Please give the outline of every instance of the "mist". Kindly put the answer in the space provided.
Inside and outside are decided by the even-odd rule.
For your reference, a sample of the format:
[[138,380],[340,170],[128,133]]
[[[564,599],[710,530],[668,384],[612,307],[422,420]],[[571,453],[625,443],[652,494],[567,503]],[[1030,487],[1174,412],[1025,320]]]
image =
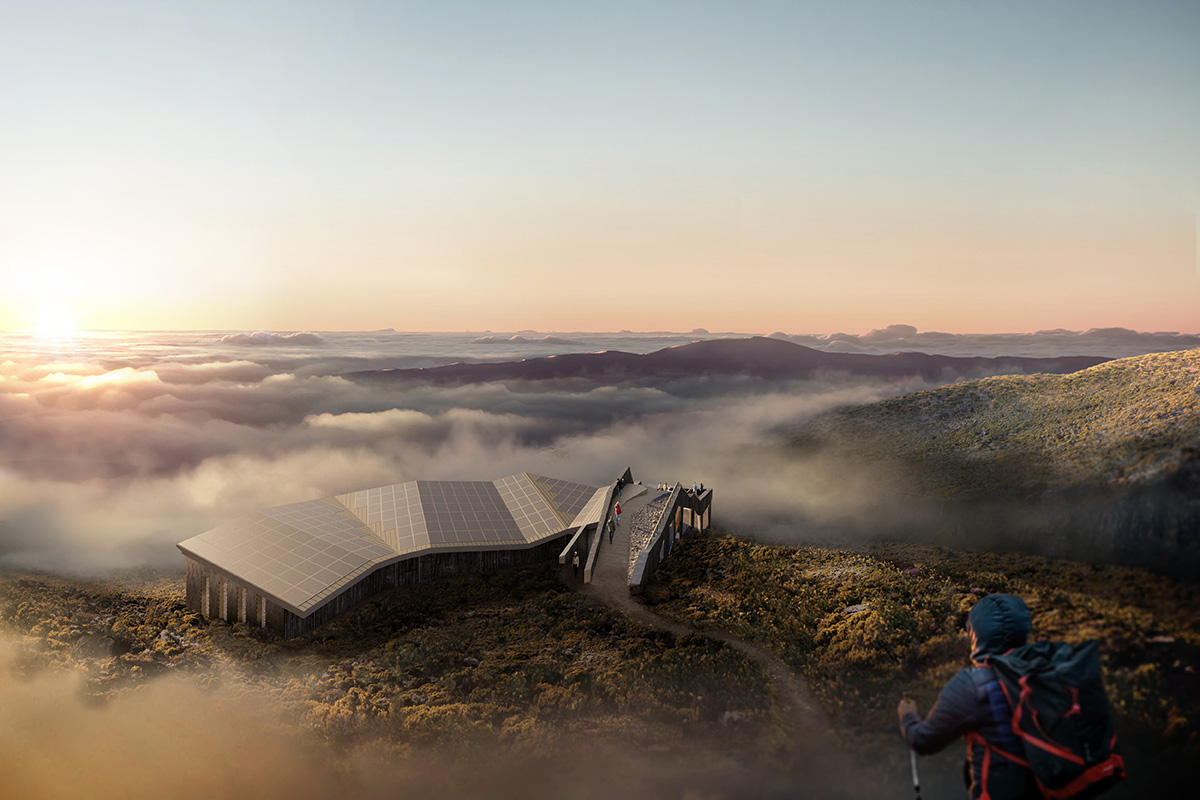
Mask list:
[[804,510],[817,514],[837,503],[837,490],[787,458],[765,455],[776,427],[838,405],[870,401],[913,386],[819,383],[785,385],[765,394],[748,394],[737,381],[709,386],[703,396],[681,396],[657,389],[604,387],[585,391],[514,391],[498,383],[450,389],[365,386],[334,377],[298,377],[290,373],[261,374],[247,365],[119,370],[81,375],[58,363],[51,372],[28,368],[6,380],[1,398],[4,467],[0,477],[0,566],[78,571],[178,564],[177,542],[254,509],[414,479],[490,480],[524,470],[596,485],[608,482],[629,464],[642,481],[702,482],[719,489],[717,523],[740,521],[746,515]]
[[[327,370],[344,363],[443,363],[446,357],[418,351],[387,356],[355,344],[338,353],[338,336],[323,333],[321,346],[265,339],[257,344],[231,344],[209,334],[180,345],[151,336],[114,337],[84,353],[27,349],[0,360],[0,568],[84,574],[149,566],[182,570],[176,543],[255,509],[414,479],[490,480],[524,470],[599,486],[631,466],[637,479],[713,486],[715,525],[733,532],[794,543],[897,531],[930,513],[903,497],[903,478],[867,462],[843,463],[819,453],[805,457],[786,445],[788,430],[829,409],[928,388],[924,380],[882,381],[844,376],[777,384],[735,379],[683,381],[654,387],[598,386],[556,381],[444,387],[349,380]],[[824,796],[877,796],[877,787],[847,786],[854,771],[803,753],[793,775],[781,775],[764,764],[736,764],[709,745],[678,740],[655,754],[566,733],[545,746],[515,749],[503,742],[473,742],[454,748],[404,750],[385,732],[361,745],[327,742],[270,688],[220,664],[210,681],[171,673],[96,702],[85,689],[86,668],[24,672],[22,650],[36,641],[0,635],[0,704],[7,722],[0,730],[0,768],[12,796],[116,798],[162,792],[179,797],[394,797],[400,785],[408,797],[478,796],[528,798],[703,796],[725,798],[787,796],[800,784]],[[526,354],[548,345],[530,336]]]
[[[790,796],[790,782],[760,765],[740,764],[712,747],[677,735],[670,752],[656,752],[567,732],[522,748],[493,740],[407,749],[375,741],[361,745],[323,742],[298,710],[280,704],[278,691],[241,682],[235,674],[205,682],[186,675],[164,676],[100,702],[85,699],[80,670],[43,670],[30,674],[21,667],[23,641],[0,637],[0,706],[5,712],[5,724],[0,727],[0,771],[5,776],[0,796],[58,800],[85,796],[99,799],[156,796],[179,798],[245,797],[299,800],[348,796],[362,799],[459,797],[576,799],[680,797],[751,798]],[[828,796],[847,796],[848,774],[801,757],[805,785],[822,785]]]
[[[8,353],[0,365],[0,567],[79,572],[181,563],[174,544],[251,510],[415,479],[490,480],[524,470],[600,486],[631,465],[636,478],[652,485],[662,480],[715,487],[714,523],[741,532],[802,540],[828,523],[849,530],[875,519],[892,476],[825,460],[802,460],[778,447],[785,429],[827,409],[927,388],[923,380],[887,381],[832,375],[816,380],[776,384],[736,379],[681,381],[654,387],[602,386],[553,381],[444,387],[352,381],[328,371],[346,366],[446,363],[449,359],[546,354],[550,336],[379,334],[111,334],[88,338],[67,349],[8,334]],[[620,342],[628,350],[647,350],[695,338],[681,334],[573,335],[563,353]],[[922,338],[908,326],[891,326],[859,337],[877,344]],[[1147,344],[1186,338],[1175,335],[1105,332],[1104,337]],[[1097,339],[1099,333],[1030,335],[1039,341]]]

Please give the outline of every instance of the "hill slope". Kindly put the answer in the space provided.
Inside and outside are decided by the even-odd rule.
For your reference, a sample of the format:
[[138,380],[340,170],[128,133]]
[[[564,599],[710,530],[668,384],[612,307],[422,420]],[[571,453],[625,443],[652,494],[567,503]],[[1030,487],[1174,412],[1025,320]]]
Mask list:
[[874,465],[895,478],[899,496],[937,503],[940,528],[964,526],[1001,535],[1011,544],[1022,547],[1035,540],[1051,552],[1094,557],[1133,557],[1136,562],[1200,577],[1200,389],[1200,349],[1140,356],[1109,362],[1069,375],[996,376],[825,413],[792,433],[792,445],[798,453]]
[[[337,796],[390,799],[403,784],[406,797],[585,798],[911,798],[906,758],[891,709],[905,688],[927,709],[945,681],[966,663],[970,646],[962,626],[971,604],[988,591],[1017,591],[1033,610],[1035,635],[1070,640],[1097,638],[1131,778],[1106,798],[1187,797],[1200,744],[1200,621],[1195,614],[1200,591],[1142,571],[1013,555],[968,554],[946,549],[890,544],[853,550],[771,546],[715,531],[683,537],[644,595],[655,611],[709,635],[658,633],[560,584],[555,564],[400,587],[301,637],[287,641],[266,630],[207,619],[185,608],[182,571],[81,578],[0,572],[0,760],[8,796],[119,798],[169,795],[182,798],[224,796],[235,783],[248,796],[303,800]],[[781,724],[780,684],[754,661],[718,641],[728,631],[770,650],[808,683],[833,728],[822,745]],[[961,797],[961,745],[920,763],[928,797]]]
[[834,446],[871,454],[874,458],[897,459],[921,468],[913,477],[922,488],[949,495],[980,488],[1065,486],[1082,483],[1113,485],[1150,481],[1167,470],[1178,469],[1190,449],[1200,448],[1200,349],[1135,357],[1109,362],[1067,375],[1031,375],[994,377],[925,391],[831,412],[796,434],[799,446]]

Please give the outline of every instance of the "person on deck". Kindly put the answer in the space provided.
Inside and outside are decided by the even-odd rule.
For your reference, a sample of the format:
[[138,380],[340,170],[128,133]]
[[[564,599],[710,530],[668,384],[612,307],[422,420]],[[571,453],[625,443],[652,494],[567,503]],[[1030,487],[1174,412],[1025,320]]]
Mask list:
[[997,800],[1042,800],[1032,770],[1002,756],[1003,751],[1023,758],[1023,750],[1011,727],[1012,713],[998,680],[985,660],[1025,644],[1031,630],[1031,615],[1022,598],[1009,594],[991,594],[980,599],[970,611],[966,628],[970,636],[972,666],[958,672],[944,687],[928,716],[922,719],[914,701],[905,697],[897,707],[901,732],[910,748],[922,756],[940,751],[957,738],[963,737],[967,744],[967,759],[964,765],[964,778],[970,798]]

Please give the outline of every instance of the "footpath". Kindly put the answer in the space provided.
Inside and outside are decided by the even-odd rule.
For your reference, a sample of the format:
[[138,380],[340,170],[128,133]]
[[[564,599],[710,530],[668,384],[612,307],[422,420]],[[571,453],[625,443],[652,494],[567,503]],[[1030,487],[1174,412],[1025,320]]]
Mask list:
[[653,505],[665,493],[637,484],[625,487],[621,500],[622,521],[615,530],[611,544],[605,534],[599,548],[591,583],[587,585],[575,584],[580,591],[616,609],[638,623],[678,636],[693,633],[709,636],[737,649],[759,663],[767,670],[776,692],[776,705],[790,745],[797,754],[794,779],[801,782],[816,771],[827,780],[839,773],[843,779],[851,775],[844,769],[852,769],[846,756],[835,749],[826,735],[829,727],[827,718],[813,698],[806,684],[786,666],[762,647],[722,630],[696,629],[658,615],[633,598],[629,590],[628,580],[631,562],[636,558],[636,551],[631,552],[631,542],[645,541],[645,526],[652,528],[658,521]]

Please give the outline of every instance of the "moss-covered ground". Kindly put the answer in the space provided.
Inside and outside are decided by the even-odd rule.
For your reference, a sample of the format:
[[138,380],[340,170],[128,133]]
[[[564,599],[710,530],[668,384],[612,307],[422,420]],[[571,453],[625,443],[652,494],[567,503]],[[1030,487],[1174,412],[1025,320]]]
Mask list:
[[183,605],[181,572],[86,581],[45,575],[0,576],[0,631],[18,643],[12,670],[29,675],[46,670],[77,670],[84,702],[103,703],[166,674],[183,674],[222,693],[268,692],[297,725],[329,744],[353,745],[367,741],[401,752],[423,747],[497,745],[525,754],[552,751],[560,736],[654,748],[681,738],[747,757],[776,760],[784,747],[767,674],[757,663],[727,645],[703,635],[670,636],[639,625],[563,585],[551,565],[405,587],[387,592],[303,637],[285,641],[269,631],[206,619]]
[[[830,716],[837,736],[894,796],[908,757],[898,736],[895,707],[902,691],[910,691],[926,713],[945,682],[968,663],[969,647],[963,624],[975,600],[989,592],[1011,592],[1024,597],[1034,615],[1033,637],[1070,641],[1099,639],[1106,684],[1117,712],[1118,728],[1130,765],[1131,779],[1111,796],[1160,797],[1191,780],[1190,769],[1200,755],[1200,590],[1139,570],[1018,555],[973,553],[905,544],[877,544],[853,550],[767,545],[713,532],[683,539],[644,596],[654,611],[697,628],[721,628],[763,644],[804,677]],[[948,754],[932,758],[924,780],[946,792],[959,791],[958,770],[963,748],[954,744]]]
[[[894,706],[906,689],[927,712],[941,687],[968,659],[963,624],[972,604],[988,591],[1020,593],[1034,613],[1034,637],[1100,641],[1105,674],[1132,777],[1112,797],[1171,796],[1192,779],[1185,771],[1200,758],[1200,590],[1140,571],[1018,555],[994,555],[899,544],[843,549],[770,545],[714,531],[684,539],[644,593],[649,609],[701,631],[681,638],[647,629],[560,584],[553,565],[393,589],[306,636],[287,641],[261,630],[211,621],[185,609],[179,572],[84,580],[32,574],[0,576],[0,633],[16,646],[5,679],[50,671],[78,673],[80,703],[101,706],[174,673],[227,696],[268,696],[306,736],[342,749],[368,746],[400,755],[478,745],[538,758],[552,755],[564,740],[606,743],[650,752],[690,745],[728,760],[729,767],[786,775],[796,754],[779,717],[768,676],[757,662],[701,632],[720,629],[764,645],[805,679],[830,719],[833,740],[879,797],[910,797],[906,751],[897,733]],[[928,797],[959,796],[959,744],[921,763]]]

